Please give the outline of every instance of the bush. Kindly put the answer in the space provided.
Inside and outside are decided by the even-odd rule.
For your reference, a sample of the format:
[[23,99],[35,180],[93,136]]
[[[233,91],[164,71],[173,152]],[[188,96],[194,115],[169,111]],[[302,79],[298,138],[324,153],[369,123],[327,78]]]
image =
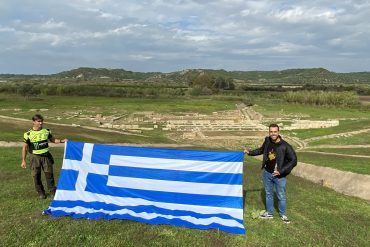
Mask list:
[[299,91],[293,92],[291,91],[284,94],[284,100],[290,103],[294,103],[314,105],[325,105],[346,106],[350,106],[359,105],[360,103],[358,96],[353,92],[335,92],[313,91],[308,91]]
[[207,87],[198,86],[194,86],[189,92],[189,94],[193,96],[208,95],[212,95],[212,90]]

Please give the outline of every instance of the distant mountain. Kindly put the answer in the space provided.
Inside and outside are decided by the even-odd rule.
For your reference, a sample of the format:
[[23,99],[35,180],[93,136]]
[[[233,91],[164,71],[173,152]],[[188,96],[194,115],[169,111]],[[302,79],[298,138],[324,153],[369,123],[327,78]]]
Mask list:
[[75,78],[82,77],[86,79],[99,78],[124,79],[130,79],[137,80],[146,79],[153,76],[157,75],[162,73],[152,72],[145,73],[139,72],[135,72],[129,71],[122,69],[114,69],[98,68],[94,68],[82,67],[80,68],[67,71],[66,71],[51,75],[52,77],[67,78]]
[[223,70],[189,70],[186,74],[199,73],[201,71],[204,73],[208,73],[216,77],[220,76],[257,84],[264,83],[295,84],[310,83],[314,84],[321,83],[370,83],[370,72],[337,73],[328,71],[328,70],[321,68],[312,68],[308,69],[292,69],[277,71],[230,71],[230,72]]
[[0,74],[1,79],[11,78],[16,79],[38,79],[70,80],[81,79],[87,81],[96,81],[100,82],[109,81],[113,81],[117,82],[126,80],[152,82],[177,83],[183,84],[193,80],[200,75],[207,74],[212,77],[222,77],[226,79],[232,79],[236,82],[242,84],[267,84],[271,83],[282,84],[327,84],[336,83],[351,84],[355,83],[370,84],[370,72],[362,72],[340,73],[332,72],[322,68],[296,69],[290,69],[278,71],[232,71],[204,69],[190,69],[168,73],[156,72],[134,72],[122,69],[92,68],[83,67],[50,75],[27,75],[5,74]]
[[265,83],[292,84],[313,83],[311,84],[332,83],[363,83],[370,84],[370,72],[335,73],[322,68],[312,68],[308,69],[292,69],[277,71],[234,71],[199,69],[192,69],[179,72],[174,72],[169,74],[168,77],[177,78],[182,76],[186,78],[193,78],[202,73],[207,73],[215,77],[220,76],[226,78],[231,78],[237,81],[260,84]]

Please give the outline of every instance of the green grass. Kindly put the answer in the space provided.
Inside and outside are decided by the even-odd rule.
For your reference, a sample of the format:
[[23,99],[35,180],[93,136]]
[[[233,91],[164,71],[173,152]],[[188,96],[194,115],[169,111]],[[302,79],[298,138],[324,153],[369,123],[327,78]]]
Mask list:
[[339,121],[339,125],[334,127],[326,128],[305,129],[299,130],[295,130],[287,131],[287,134],[288,133],[297,137],[302,139],[306,139],[314,137],[322,136],[327,135],[336,134],[364,129],[369,128],[370,124],[370,117],[369,119],[353,120],[343,120]]
[[[346,154],[353,155],[363,155],[370,156],[370,149],[368,148],[316,148],[311,150],[314,151],[324,152],[331,153]],[[370,163],[370,160],[369,161]]]
[[[173,141],[165,137],[163,132],[157,131],[150,131],[139,134],[129,135],[99,131],[93,130],[83,129],[79,127],[75,127],[61,126],[50,124],[45,123],[44,127],[51,129],[53,135],[57,138],[65,138],[76,141],[90,142],[109,143],[133,143],[137,144],[148,143],[173,143]],[[1,118],[0,119],[0,123],[1,141],[23,141],[23,133],[30,129],[32,126],[32,121],[27,122],[11,120],[11,121]]]
[[[28,111],[31,109],[50,109],[44,113],[47,114],[54,114],[54,112],[85,110],[83,111],[100,111],[97,113],[124,112],[153,111],[164,113],[172,112],[193,111],[195,108],[198,113],[210,113],[217,110],[224,110],[235,109],[235,102],[238,98],[233,99],[218,97],[204,97],[188,98],[158,99],[121,98],[109,97],[72,96],[46,96],[34,98],[26,98],[15,95],[8,95],[0,94],[1,108],[6,110],[2,110],[0,114],[7,115],[15,115],[12,113],[17,113],[16,115],[25,117],[27,120],[31,117],[33,112]],[[16,108],[20,109],[20,113],[13,110]]]
[[318,140],[311,141],[309,142],[309,146],[326,145],[354,145],[369,144],[370,136],[370,132],[364,132],[366,133],[362,133],[346,137],[330,138]]
[[[260,161],[248,158],[244,167],[245,181],[245,208],[244,215],[245,223],[248,233],[244,235],[235,235],[215,230],[198,230],[166,225],[151,225],[125,220],[97,220],[73,219],[68,217],[56,218],[41,215],[41,211],[49,206],[50,200],[39,200],[32,188],[32,181],[29,170],[20,169],[20,148],[0,148],[0,188],[0,246],[7,246],[152,246],[270,246],[366,246],[369,242],[368,230],[370,226],[370,204],[363,200],[339,194],[332,190],[293,176],[288,177],[287,197],[288,201],[288,214],[292,221],[290,225],[283,224],[277,217],[269,222],[252,218],[253,213],[264,208],[261,177],[260,176]],[[55,171],[57,180],[61,166],[62,148],[52,148],[56,162]]]
[[356,173],[370,175],[370,159],[366,158],[348,157],[338,156],[329,154],[325,154],[311,153],[302,151],[297,154],[299,162],[303,162],[320,166],[329,167],[340,170],[344,171],[348,171]]
[[279,99],[280,95],[270,96],[277,99],[256,98],[256,104],[255,109],[266,117],[279,118],[283,114],[291,114],[298,115],[300,119],[324,120],[328,119],[349,118],[369,118],[369,108],[365,107],[355,107],[351,108],[345,107],[323,106],[314,106],[299,104],[290,104],[283,101]]

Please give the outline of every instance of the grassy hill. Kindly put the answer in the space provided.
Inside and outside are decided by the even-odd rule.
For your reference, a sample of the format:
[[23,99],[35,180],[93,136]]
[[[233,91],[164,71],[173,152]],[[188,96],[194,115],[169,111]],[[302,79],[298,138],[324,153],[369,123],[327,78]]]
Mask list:
[[146,73],[129,71],[122,69],[118,69],[96,68],[92,68],[83,67],[75,69],[61,72],[56,74],[50,75],[50,77],[61,78],[73,78],[96,79],[106,79],[119,80],[126,79],[139,80],[146,79],[150,77],[154,77],[161,74],[157,72],[150,72]]
[[206,73],[212,77],[217,77],[230,78],[240,82],[263,84],[269,83],[286,84],[334,84],[338,83],[343,84],[370,84],[370,72],[362,72],[340,73],[332,72],[322,68],[296,69],[290,69],[278,71],[231,71],[221,70],[199,69],[191,69],[169,73],[153,72],[135,72],[122,69],[92,68],[83,67],[50,75],[27,75],[5,74],[0,74],[0,79],[5,80],[25,79],[56,80],[69,80],[78,79],[84,81],[103,81],[116,82],[124,80],[128,80],[152,82],[164,82],[181,83],[188,82],[200,75]]

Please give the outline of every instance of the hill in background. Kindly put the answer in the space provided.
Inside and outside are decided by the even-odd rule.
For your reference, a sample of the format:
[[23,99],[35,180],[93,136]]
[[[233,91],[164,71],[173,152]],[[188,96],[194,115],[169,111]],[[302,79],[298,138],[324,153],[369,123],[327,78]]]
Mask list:
[[227,79],[231,79],[238,84],[269,84],[273,83],[280,84],[334,84],[338,83],[343,84],[370,84],[370,72],[362,72],[340,73],[332,72],[322,68],[298,69],[290,69],[278,71],[231,71],[221,70],[199,69],[190,69],[168,73],[156,72],[135,72],[122,69],[92,68],[83,67],[61,72],[56,74],[44,75],[30,75],[8,74],[1,74],[0,78],[3,82],[8,79],[14,80],[15,79],[27,80],[28,79],[58,81],[71,80],[109,82],[131,81],[171,83],[178,84],[185,84],[191,82],[195,78],[205,74],[215,78],[220,77]]

